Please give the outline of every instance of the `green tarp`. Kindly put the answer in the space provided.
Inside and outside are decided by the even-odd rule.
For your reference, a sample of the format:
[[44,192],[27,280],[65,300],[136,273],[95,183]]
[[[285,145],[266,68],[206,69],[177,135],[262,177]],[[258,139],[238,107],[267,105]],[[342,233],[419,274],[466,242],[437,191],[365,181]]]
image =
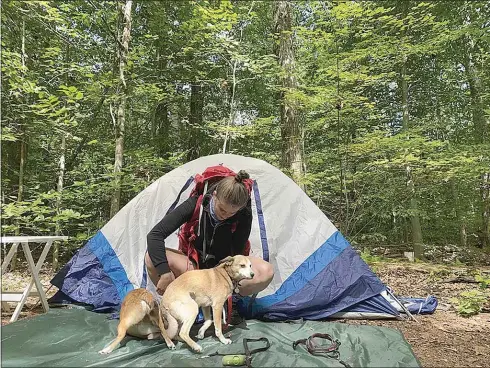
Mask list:
[[[341,359],[353,367],[419,367],[420,365],[410,346],[398,330],[380,327],[351,325],[342,323],[305,321],[301,323],[269,323],[251,320],[230,330],[233,343],[229,345],[223,345],[213,336],[214,328],[210,327],[208,336],[199,343],[203,346],[203,353],[197,354],[190,351],[185,344],[178,342],[176,350],[170,351],[162,340],[142,340],[130,337],[126,337],[121,346],[108,355],[100,355],[96,353],[105,346],[115,337],[118,320],[108,319],[108,315],[95,313],[81,309],[52,309],[49,313],[26,320],[22,320],[2,327],[2,367],[49,366],[75,367],[107,366],[216,367],[221,366],[221,357],[204,357],[208,354],[218,351],[222,353],[243,353],[243,338],[267,337],[272,344],[268,352],[259,352],[253,356],[252,365],[256,367],[343,367],[340,363],[334,359],[310,355],[302,344],[293,350],[292,345],[293,341],[308,337],[314,333],[327,333],[341,341],[340,351]],[[259,347],[252,344],[251,348]]]

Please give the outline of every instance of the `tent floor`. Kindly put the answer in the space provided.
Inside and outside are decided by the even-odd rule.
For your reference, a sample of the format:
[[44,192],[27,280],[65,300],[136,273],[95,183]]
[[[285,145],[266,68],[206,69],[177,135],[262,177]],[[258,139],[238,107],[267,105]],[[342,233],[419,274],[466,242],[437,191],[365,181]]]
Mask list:
[[[118,320],[110,320],[107,315],[74,308],[75,309],[53,309],[48,313],[31,319],[23,320],[2,327],[2,353],[1,362],[3,367],[34,366],[140,366],[189,367],[212,366],[217,367],[222,366],[220,356],[206,357],[206,355],[217,351],[228,354],[243,353],[243,338],[267,337],[272,344],[268,351],[254,354],[252,361],[253,367],[270,367],[274,366],[293,367],[343,367],[338,361],[330,358],[310,355],[301,344],[294,351],[292,345],[293,341],[308,337],[315,332],[327,333],[341,341],[340,352],[341,359],[353,367],[421,367],[410,346],[398,330],[383,327],[350,325],[342,323],[308,321],[297,323],[264,322],[252,320],[230,329],[233,345],[223,345],[213,336],[214,328],[210,327],[206,338],[199,343],[203,346],[203,353],[197,354],[190,351],[185,344],[178,342],[176,350],[170,352],[162,340],[142,340],[130,337],[126,337],[121,346],[108,355],[100,355],[96,353],[105,346],[115,337]],[[252,342],[251,349],[259,346]]]

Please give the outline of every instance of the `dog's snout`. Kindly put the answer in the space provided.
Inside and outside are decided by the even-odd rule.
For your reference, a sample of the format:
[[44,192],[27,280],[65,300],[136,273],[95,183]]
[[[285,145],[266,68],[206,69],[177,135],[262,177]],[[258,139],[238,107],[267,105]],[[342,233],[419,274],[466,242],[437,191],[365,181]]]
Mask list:
[[253,278],[254,277],[254,273],[252,270],[250,273],[250,277]]

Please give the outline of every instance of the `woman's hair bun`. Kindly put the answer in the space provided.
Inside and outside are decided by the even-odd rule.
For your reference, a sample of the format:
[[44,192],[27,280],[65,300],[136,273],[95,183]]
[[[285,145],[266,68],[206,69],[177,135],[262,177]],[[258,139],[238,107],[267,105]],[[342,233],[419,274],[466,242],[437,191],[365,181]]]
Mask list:
[[240,183],[244,182],[242,181],[250,178],[249,174],[245,171],[244,170],[240,170],[235,176],[235,180]]

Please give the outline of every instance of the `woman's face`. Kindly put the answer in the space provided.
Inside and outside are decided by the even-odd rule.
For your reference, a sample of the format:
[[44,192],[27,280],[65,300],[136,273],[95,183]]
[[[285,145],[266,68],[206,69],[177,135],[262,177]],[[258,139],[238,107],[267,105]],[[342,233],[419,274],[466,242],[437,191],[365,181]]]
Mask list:
[[237,213],[241,208],[242,207],[231,205],[225,202],[220,200],[216,195],[216,192],[213,193],[214,201],[214,211],[219,220],[222,221],[227,219],[231,217]]

